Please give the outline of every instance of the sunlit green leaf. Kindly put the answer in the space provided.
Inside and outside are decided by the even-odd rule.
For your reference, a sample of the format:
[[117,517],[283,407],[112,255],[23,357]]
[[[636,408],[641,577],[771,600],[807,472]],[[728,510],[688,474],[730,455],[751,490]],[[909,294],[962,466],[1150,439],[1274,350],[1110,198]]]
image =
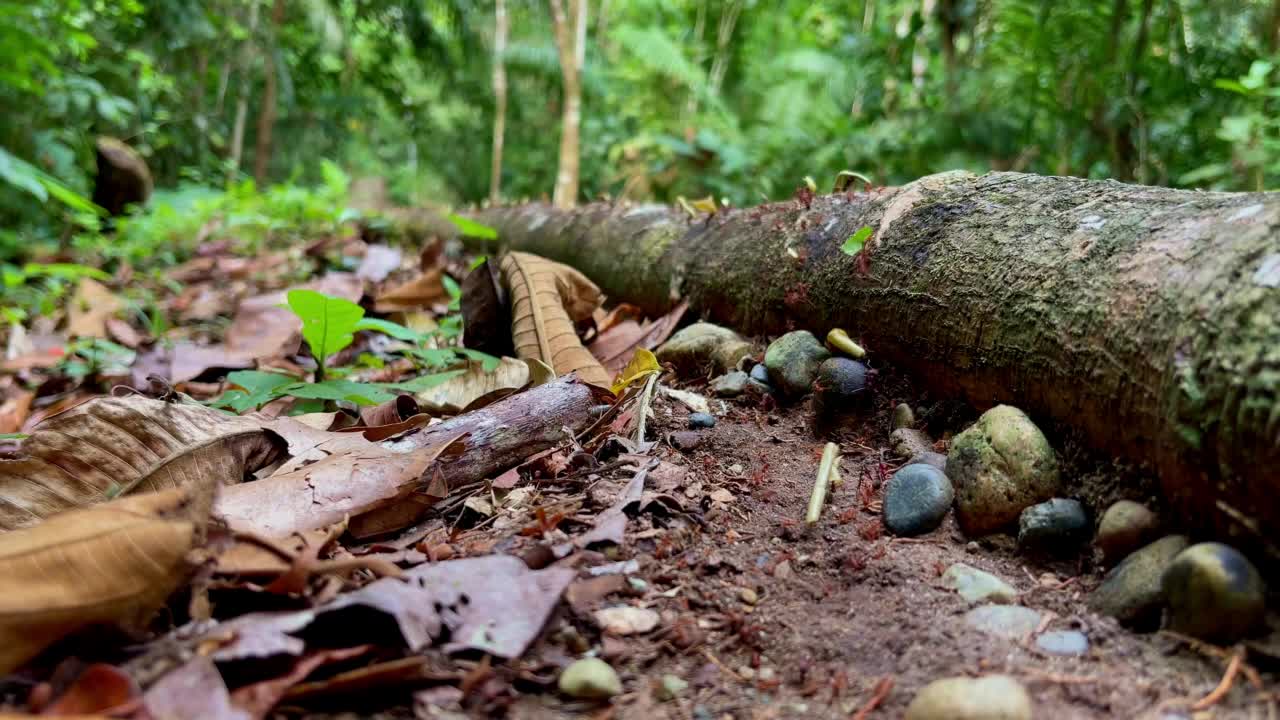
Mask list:
[[287,295],[288,305],[303,323],[302,333],[314,357],[322,364],[334,354],[347,347],[353,340],[357,325],[364,315],[364,310],[357,304],[342,298],[333,297],[311,290],[291,290]]
[[456,214],[449,214],[447,217],[458,229],[463,235],[482,239],[491,240],[497,239],[497,231],[493,228],[461,216]]
[[866,241],[871,235],[874,232],[870,226],[863,226],[849,237],[841,246],[841,250],[848,255],[855,255],[862,251]]

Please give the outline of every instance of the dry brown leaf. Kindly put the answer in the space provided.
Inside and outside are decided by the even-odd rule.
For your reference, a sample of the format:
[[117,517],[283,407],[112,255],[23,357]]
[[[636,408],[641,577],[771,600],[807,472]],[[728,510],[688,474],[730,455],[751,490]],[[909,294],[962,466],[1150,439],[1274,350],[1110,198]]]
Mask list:
[[380,294],[375,299],[374,308],[376,312],[384,313],[419,309],[443,302],[447,302],[448,294],[442,282],[443,270],[439,268],[430,268],[415,277]]
[[603,300],[599,289],[581,273],[567,266],[528,253],[510,252],[501,261],[502,275],[510,293],[512,312],[512,336],[518,357],[538,359],[550,366],[561,376],[575,371],[584,382],[607,388],[611,379],[603,367],[582,344],[576,332],[575,323],[588,319]]
[[81,279],[74,294],[70,300],[67,310],[68,320],[67,333],[73,337],[94,337],[105,338],[107,334],[106,320],[123,307],[122,303],[108,288],[98,281],[86,277]]
[[367,247],[363,258],[355,274],[362,279],[370,282],[377,283],[382,281],[400,266],[403,255],[401,249],[385,245],[375,244]]
[[19,388],[10,389],[8,397],[0,405],[0,434],[16,433],[20,430],[30,414],[31,404],[35,397],[35,393]]
[[[333,434],[333,440],[310,449],[309,455],[322,458],[305,466],[293,461],[268,478],[227,488],[217,502],[214,513],[225,519],[232,528],[270,537],[282,537],[333,524],[391,504],[426,485],[429,470],[443,453],[461,451],[458,437],[435,446],[400,454],[365,440],[359,433]],[[335,449],[329,453],[325,445]]]
[[261,421],[228,415],[199,405],[168,403],[135,395],[124,397],[99,397],[44,420],[22,444],[22,457],[0,461],[0,530],[25,527],[57,512],[100,502],[120,492],[157,490],[193,484],[219,485],[236,483],[273,460],[279,451],[273,437],[265,432]]
[[421,392],[414,396],[421,408],[427,413],[455,415],[461,412],[479,398],[499,390],[516,390],[527,386],[541,384],[554,379],[554,372],[549,379],[545,367],[537,367],[534,363],[542,364],[536,359],[517,360],[512,358],[501,358],[499,366],[491,372],[484,371],[482,363],[474,362],[469,363],[464,373],[453,377],[439,385]]
[[205,517],[198,508],[208,506],[208,499],[196,497],[201,488],[185,487],[116,500],[96,507],[57,514],[36,527],[0,534],[0,674],[11,672],[53,642],[77,630],[94,624],[115,623],[141,625],[186,578],[191,568],[187,555],[202,542]]
[[606,328],[601,326],[600,333],[588,348],[611,375],[615,375],[622,370],[634,355],[636,349],[653,350],[664,342],[672,333],[682,318],[688,307],[687,301],[683,301],[664,316],[654,321],[642,325],[633,320],[622,320]]

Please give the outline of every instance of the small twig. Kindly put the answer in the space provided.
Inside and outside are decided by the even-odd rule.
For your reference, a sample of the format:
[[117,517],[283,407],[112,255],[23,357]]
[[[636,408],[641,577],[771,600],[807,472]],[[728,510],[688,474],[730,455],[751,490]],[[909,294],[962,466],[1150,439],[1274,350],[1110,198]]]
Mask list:
[[640,396],[635,437],[635,443],[643,443],[645,439],[646,420],[649,412],[653,394],[657,384],[658,378],[658,374],[654,373],[648,379]]
[[707,648],[702,648],[701,651],[704,657],[722,671],[740,681],[745,680],[737,672],[728,667]]
[[830,485],[833,468],[838,461],[840,448],[837,443],[829,442],[825,445],[808,506],[805,521],[809,526],[817,523],[820,517]]
[[851,720],[865,720],[888,696],[894,686],[894,681],[892,676],[884,676],[877,682],[873,688],[872,695],[853,716]]
[[1205,710],[1216,704],[1224,698],[1232,688],[1236,677],[1240,671],[1243,659],[1243,653],[1239,651],[1233,654],[1220,683],[1207,695],[1192,705],[1190,710],[1198,712]]

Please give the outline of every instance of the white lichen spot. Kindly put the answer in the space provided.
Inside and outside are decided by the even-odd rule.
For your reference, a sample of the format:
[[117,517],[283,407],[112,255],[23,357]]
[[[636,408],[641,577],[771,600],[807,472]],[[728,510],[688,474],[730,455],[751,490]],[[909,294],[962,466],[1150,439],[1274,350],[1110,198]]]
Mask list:
[[823,226],[822,232],[824,235],[830,232],[834,226],[838,223],[839,218],[833,217]]
[[544,214],[540,214],[531,221],[527,227],[527,231],[530,232],[535,231],[547,222],[550,216]]
[[1272,288],[1280,287],[1280,253],[1272,253],[1264,257],[1259,267],[1255,273],[1252,279],[1255,285]]
[[665,213],[668,209],[666,206],[654,204],[645,204],[630,209],[623,214],[623,217],[633,217]]
[[1080,219],[1079,230],[1095,231],[1101,229],[1107,222],[1105,219],[1098,215],[1091,214]]
[[1265,207],[1261,204],[1253,204],[1239,209],[1228,218],[1228,222],[1234,222],[1252,217],[1260,213]]

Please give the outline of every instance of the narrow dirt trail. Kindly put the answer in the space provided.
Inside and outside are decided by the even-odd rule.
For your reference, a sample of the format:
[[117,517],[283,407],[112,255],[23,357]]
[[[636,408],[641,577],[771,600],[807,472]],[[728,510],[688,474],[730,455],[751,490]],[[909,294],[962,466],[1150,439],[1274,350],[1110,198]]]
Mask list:
[[[1176,712],[1212,691],[1226,665],[1165,635],[1137,635],[1088,610],[1085,600],[1102,575],[1089,559],[1075,555],[1052,561],[1021,556],[1008,535],[975,544],[961,534],[952,515],[936,531],[916,539],[894,539],[882,533],[877,467],[886,456],[892,404],[910,398],[881,396],[876,413],[843,428],[834,438],[842,443],[844,484],[835,490],[818,525],[805,529],[802,520],[822,447],[807,423],[807,405],[768,411],[725,403],[728,410],[692,450],[677,451],[666,444],[653,452],[687,469],[686,497],[700,499],[706,526],[673,532],[641,532],[621,557],[638,559],[648,591],[629,602],[658,611],[664,620],[656,634],[602,639],[602,653],[620,672],[628,692],[609,711],[593,705],[566,705],[543,696],[525,696],[511,709],[513,718],[593,717],[725,719],[899,717],[919,688],[939,677],[1004,673],[1019,679],[1033,697],[1036,718],[1190,717]],[[940,584],[942,572],[957,561],[991,572],[1018,589],[1017,603],[1041,614],[1034,632],[1003,638],[967,626],[964,616],[973,606]],[[1076,657],[1054,656],[1035,645],[1037,631],[1081,630],[1091,642],[1086,654]],[[1243,681],[1216,707],[1213,717],[1265,717],[1266,710]],[[669,401],[658,405],[658,436],[686,429],[687,408]],[[662,703],[654,695],[666,673],[690,683],[678,697]],[[877,708],[859,715],[870,699],[892,682]]]

